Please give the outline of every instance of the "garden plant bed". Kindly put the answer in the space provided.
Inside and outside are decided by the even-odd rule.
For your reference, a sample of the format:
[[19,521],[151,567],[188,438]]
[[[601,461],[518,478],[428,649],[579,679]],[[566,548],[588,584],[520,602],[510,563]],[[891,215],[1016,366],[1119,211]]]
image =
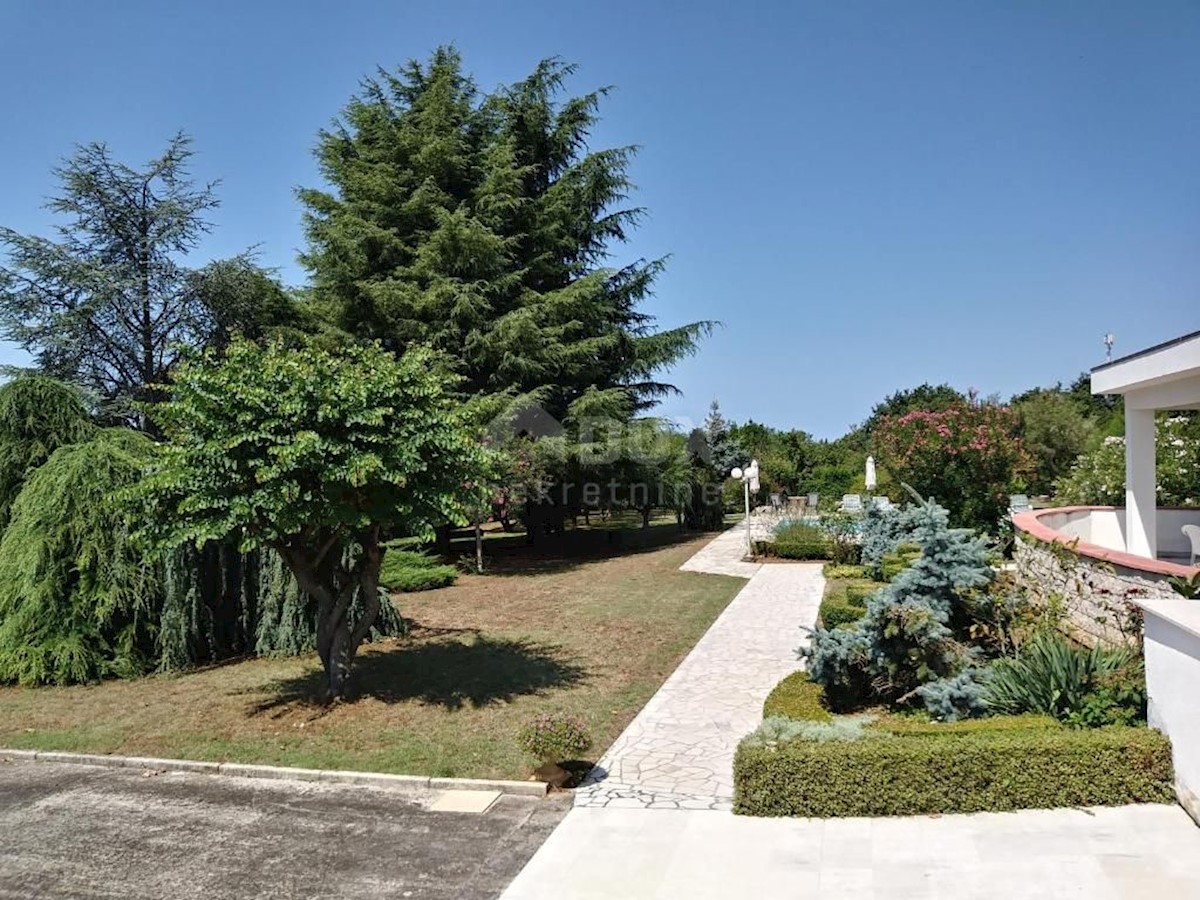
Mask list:
[[735,761],[735,812],[747,815],[833,817],[935,814],[1174,801],[1170,744],[1162,734],[1140,726],[1074,730],[1054,724],[1014,727],[1011,721],[1000,719],[974,721],[968,730],[942,726],[943,734],[922,730],[888,732],[888,736],[849,742],[794,742],[771,748],[740,746]]
[[[1046,716],[998,716],[947,723],[879,710],[863,711],[870,719],[865,736],[856,740],[792,740],[762,747],[749,738],[740,745],[734,762],[735,812],[748,815],[830,817],[934,814],[1174,801],[1171,747],[1164,735],[1145,727],[1069,728]],[[839,720],[824,706],[821,688],[800,671],[783,680],[764,701],[764,716],[828,725]]]
[[712,536],[681,535],[672,524],[610,536],[600,530],[571,532],[526,548],[518,537],[490,558],[491,574],[460,576],[456,586],[400,596],[399,607],[412,624],[411,636],[364,646],[352,677],[356,699],[326,707],[320,703],[321,667],[315,656],[239,661],[185,673],[64,688],[0,688],[0,747],[211,760],[459,777],[526,778],[533,766],[516,745],[516,729],[532,714],[560,709],[584,720],[599,754],[624,728],[743,585],[742,579],[679,572],[677,568]]

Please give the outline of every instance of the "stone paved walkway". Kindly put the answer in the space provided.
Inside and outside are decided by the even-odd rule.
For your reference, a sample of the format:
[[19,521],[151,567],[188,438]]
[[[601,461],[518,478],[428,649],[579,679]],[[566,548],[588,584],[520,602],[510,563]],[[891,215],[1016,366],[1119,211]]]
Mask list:
[[575,807],[502,895],[502,900],[726,900],[733,897],[808,897],[824,900],[992,900],[1077,897],[1089,900],[1200,899],[1200,831],[1178,806],[1137,806],[1089,810],[1072,809],[958,816],[832,820],[735,817],[730,811],[732,756],[738,740],[760,722],[762,700],[778,680],[798,667],[793,651],[803,638],[798,626],[813,623],[824,583],[818,565],[742,563],[745,531],[738,527],[712,541],[681,568],[750,578],[749,582],[599,763],[609,776],[577,791]]
[[732,761],[739,740],[760,724],[763,699],[781,679],[799,667],[795,651],[804,638],[800,627],[814,624],[824,584],[820,564],[757,565],[740,562],[745,549],[744,531],[734,528],[714,540],[682,566],[683,570],[753,576],[672,675],[599,761],[591,782],[576,791],[576,807],[646,807],[658,809],[730,809],[733,795]]

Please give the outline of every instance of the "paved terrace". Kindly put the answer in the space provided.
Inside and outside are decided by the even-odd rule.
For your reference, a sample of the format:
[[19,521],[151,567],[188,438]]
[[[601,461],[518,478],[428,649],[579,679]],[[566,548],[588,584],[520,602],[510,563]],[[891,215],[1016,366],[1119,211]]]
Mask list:
[[799,627],[813,624],[824,581],[817,565],[757,565],[741,562],[746,532],[740,525],[714,540],[681,568],[747,577],[751,580],[599,763],[608,776],[578,791],[574,808],[503,894],[504,900],[665,900],[744,897],[988,900],[1084,898],[1088,900],[1181,900],[1200,897],[1200,832],[1181,807],[1161,805],[927,817],[817,820],[734,817],[729,811],[733,751],[739,739],[759,723],[764,696],[777,681],[797,667],[794,650],[803,638]]

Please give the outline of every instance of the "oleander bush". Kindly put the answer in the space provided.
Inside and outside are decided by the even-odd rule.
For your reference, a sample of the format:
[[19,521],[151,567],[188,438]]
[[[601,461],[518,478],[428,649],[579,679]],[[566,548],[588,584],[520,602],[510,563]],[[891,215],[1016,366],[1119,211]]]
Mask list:
[[764,718],[785,717],[793,720],[830,721],[833,717],[826,706],[822,687],[811,680],[807,672],[800,670],[786,677],[773,689],[764,702],[763,712]]
[[770,744],[747,740],[740,745],[734,761],[734,811],[744,815],[827,817],[938,814],[1173,801],[1171,747],[1164,735],[1150,729],[1120,726],[1080,730],[1020,722],[1017,727],[988,727],[1006,719],[986,719],[971,724],[967,731],[893,733],[880,739],[827,742],[792,740]]
[[388,547],[385,552],[380,572],[380,585],[390,591],[407,592],[414,592],[444,587],[454,584],[459,571],[453,566],[442,564],[436,559],[419,552]]

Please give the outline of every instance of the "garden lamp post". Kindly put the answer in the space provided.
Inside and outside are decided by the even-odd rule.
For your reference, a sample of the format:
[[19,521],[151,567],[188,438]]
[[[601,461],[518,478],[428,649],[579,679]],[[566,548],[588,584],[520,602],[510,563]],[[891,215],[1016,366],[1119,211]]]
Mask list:
[[756,459],[752,459],[750,465],[744,470],[736,466],[730,473],[732,478],[742,481],[744,488],[746,536],[747,542],[747,555],[754,557],[750,515],[750,490],[757,491],[759,488],[759,467]]

